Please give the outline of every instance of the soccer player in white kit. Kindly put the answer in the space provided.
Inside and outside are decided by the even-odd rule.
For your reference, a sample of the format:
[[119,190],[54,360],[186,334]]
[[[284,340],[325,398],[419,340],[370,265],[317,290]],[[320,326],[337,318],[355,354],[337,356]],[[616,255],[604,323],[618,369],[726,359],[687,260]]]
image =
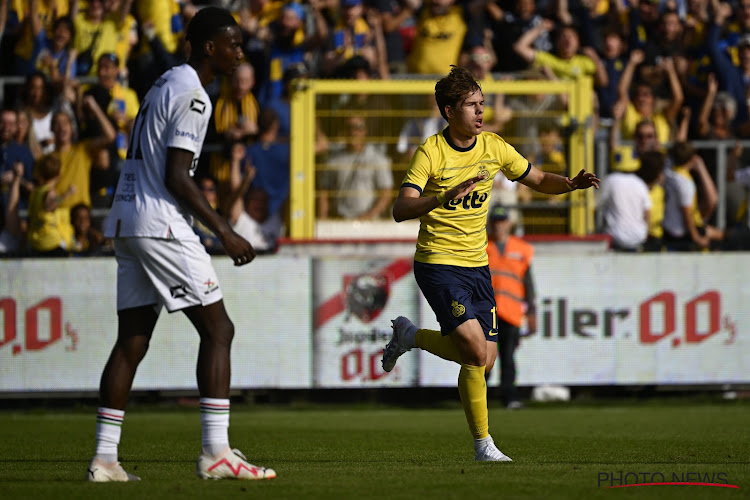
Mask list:
[[126,161],[122,171],[105,231],[106,236],[113,238],[118,269],[117,286],[118,333],[116,342],[102,375],[100,389],[101,406],[97,415],[96,452],[89,466],[85,479],[98,482],[139,480],[118,463],[118,447],[126,403],[138,365],[147,352],[149,342],[162,305],[170,312],[183,311],[201,335],[197,365],[197,379],[200,396],[202,444],[196,471],[203,479],[269,479],[277,476],[273,470],[249,464],[241,453],[230,448],[228,443],[230,370],[230,348],[235,329],[224,307],[221,290],[209,256],[191,228],[191,215],[197,216],[220,238],[224,248],[237,267],[251,262],[256,256],[251,244],[234,232],[227,222],[209,206],[191,177],[196,167],[212,111],[212,105],[204,88],[219,74],[231,75],[243,57],[240,30],[229,11],[209,6],[196,14],[186,31],[186,40],[192,45],[188,63],[170,69],[157,80],[144,98],[132,130]]

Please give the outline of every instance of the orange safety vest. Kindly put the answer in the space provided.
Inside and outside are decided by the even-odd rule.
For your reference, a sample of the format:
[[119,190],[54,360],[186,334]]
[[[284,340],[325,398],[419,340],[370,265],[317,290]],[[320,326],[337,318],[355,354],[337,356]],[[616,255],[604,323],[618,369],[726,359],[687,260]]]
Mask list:
[[514,236],[510,236],[505,245],[504,253],[500,254],[495,243],[491,240],[487,247],[492,283],[494,290],[498,317],[515,326],[520,326],[526,309],[524,278],[529,267],[534,253],[533,246]]

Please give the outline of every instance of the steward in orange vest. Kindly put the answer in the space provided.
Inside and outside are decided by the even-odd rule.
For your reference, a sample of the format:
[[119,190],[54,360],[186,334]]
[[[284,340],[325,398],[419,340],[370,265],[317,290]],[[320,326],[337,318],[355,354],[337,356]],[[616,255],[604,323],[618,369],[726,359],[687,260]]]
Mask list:
[[487,248],[498,317],[515,326],[521,326],[524,315],[534,313],[534,293],[533,282],[527,287],[527,282],[531,281],[529,270],[534,251],[533,246],[514,236],[509,235],[504,243],[502,253],[496,241],[490,241]]
[[496,205],[490,209],[490,240],[487,247],[489,266],[496,303],[498,336],[498,346],[501,372],[500,379],[500,388],[503,402],[508,409],[522,408],[515,385],[516,372],[514,357],[514,352],[520,341],[520,327],[526,314],[529,332],[533,333],[536,328],[534,284],[531,277],[530,266],[534,251],[531,245],[510,234],[513,223],[509,220],[509,210],[502,206]]

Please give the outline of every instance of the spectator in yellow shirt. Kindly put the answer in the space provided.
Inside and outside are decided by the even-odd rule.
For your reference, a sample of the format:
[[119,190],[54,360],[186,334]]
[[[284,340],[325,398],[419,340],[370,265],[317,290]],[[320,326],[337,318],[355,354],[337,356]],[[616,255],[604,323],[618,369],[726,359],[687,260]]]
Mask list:
[[526,32],[514,43],[514,49],[522,58],[535,67],[541,68],[546,67],[551,69],[557,79],[576,79],[583,76],[589,76],[594,78],[594,82],[597,87],[607,86],[608,76],[605,68],[593,47],[585,47],[581,50],[579,34],[573,26],[565,25],[560,27],[555,42],[555,54],[538,50],[533,47],[534,41],[545,32],[552,31],[555,22],[545,19],[539,24]]
[[455,0],[427,0],[426,4],[422,7],[417,16],[416,36],[407,60],[407,67],[410,72],[424,74],[443,74],[452,65],[457,65],[467,30],[467,26],[463,9]]
[[37,174],[39,185],[31,192],[29,207],[29,219],[28,242],[31,250],[36,256],[55,257],[66,256],[71,246],[73,237],[73,230],[70,220],[70,210],[62,206],[64,201],[73,196],[76,190],[75,186],[70,186],[64,191],[60,188],[59,183],[61,168],[60,160],[54,156],[48,155],[41,159],[37,167]]
[[102,134],[98,136],[78,142],[73,142],[73,131],[71,118],[64,112],[55,112],[52,121],[52,127],[55,143],[55,150],[38,161],[43,161],[46,156],[53,156],[59,160],[61,164],[60,178],[57,185],[58,192],[66,192],[71,185],[75,185],[75,192],[61,203],[61,207],[69,209],[80,202],[91,207],[90,184],[90,179],[93,155],[101,149],[109,145],[115,138],[115,130],[107,117],[92,96],[85,96],[83,100],[84,110],[94,114],[102,130]]
[[71,11],[75,27],[74,47],[77,53],[77,76],[96,74],[96,63],[101,54],[115,51],[117,47],[118,34],[115,22],[105,16],[104,0],[88,0],[85,12],[78,12],[78,1],[74,0]]

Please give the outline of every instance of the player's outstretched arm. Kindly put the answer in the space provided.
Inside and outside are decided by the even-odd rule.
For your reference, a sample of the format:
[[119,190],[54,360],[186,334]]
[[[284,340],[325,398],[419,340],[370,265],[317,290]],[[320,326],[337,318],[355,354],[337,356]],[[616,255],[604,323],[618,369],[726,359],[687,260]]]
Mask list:
[[547,194],[561,194],[578,189],[586,189],[592,187],[599,188],[600,179],[595,176],[595,174],[587,172],[583,169],[573,179],[556,174],[543,171],[533,166],[532,165],[530,173],[519,182],[528,186],[537,191]]
[[191,151],[175,148],[168,148],[166,162],[165,185],[181,205],[189,210],[196,216],[219,237],[225,250],[237,266],[247,264],[255,258],[256,254],[251,244],[234,232],[226,220],[213,210],[189,174],[194,155]]
[[393,207],[393,217],[396,222],[418,218],[428,213],[434,209],[448,201],[463,197],[475,189],[476,183],[487,178],[483,176],[477,176],[462,183],[436,196],[422,197],[417,189],[406,186],[401,188],[397,199]]

